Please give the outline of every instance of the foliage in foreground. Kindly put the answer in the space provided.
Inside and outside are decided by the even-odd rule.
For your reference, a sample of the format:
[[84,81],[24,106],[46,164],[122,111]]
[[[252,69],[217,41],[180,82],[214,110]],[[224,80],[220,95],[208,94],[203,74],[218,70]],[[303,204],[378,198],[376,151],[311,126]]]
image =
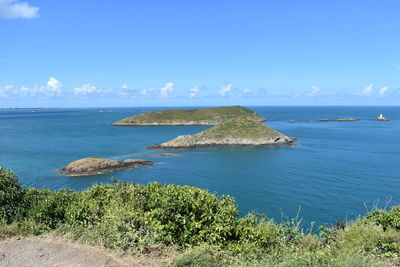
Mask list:
[[103,184],[94,186],[87,190],[80,192],[69,190],[50,191],[31,188],[27,189],[20,185],[16,176],[10,171],[0,167],[0,238],[18,235],[38,235],[45,232],[55,232],[80,241],[103,246],[111,249],[135,252],[142,251],[155,244],[179,247],[183,252],[175,261],[175,266],[220,266],[229,265],[252,266],[383,266],[400,264],[400,206],[396,206],[389,211],[377,210],[354,222],[322,230],[320,234],[305,233],[298,229],[294,223],[279,224],[262,216],[251,214],[243,218],[238,219],[238,211],[233,198],[226,196],[219,196],[197,188],[188,186],[164,185],[153,183],[146,185],[118,182],[113,185]]

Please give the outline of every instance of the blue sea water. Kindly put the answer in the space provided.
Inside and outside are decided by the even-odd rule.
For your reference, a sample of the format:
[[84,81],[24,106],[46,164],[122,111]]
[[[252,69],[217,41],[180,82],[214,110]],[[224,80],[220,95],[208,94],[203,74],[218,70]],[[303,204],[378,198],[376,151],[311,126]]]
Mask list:
[[[201,126],[125,127],[111,127],[111,123],[125,117],[160,108],[59,109],[34,109],[0,110],[0,165],[12,169],[19,177],[23,184],[40,188],[58,189],[66,187],[81,191],[96,183],[109,183],[111,177],[139,183],[158,182],[200,187],[219,194],[227,194],[235,197],[242,215],[252,210],[268,214],[280,222],[283,216],[294,218],[300,209],[300,216],[306,224],[312,222],[333,224],[337,218],[350,219],[366,213],[365,202],[369,208],[378,202],[380,207],[385,206],[386,200],[391,199],[390,205],[400,204],[400,107],[251,107],[269,120],[266,124],[288,135],[299,139],[297,146],[285,147],[266,147],[212,148],[174,152],[178,157],[152,158],[148,156],[161,152],[145,150],[148,146],[172,139],[179,135],[196,133],[208,128]],[[88,177],[68,177],[58,174],[56,170],[73,161],[85,157],[101,157],[119,160],[130,158],[150,159],[157,162],[154,166]],[[350,122],[288,123],[292,120],[310,120],[342,117],[356,117],[362,121]],[[368,121],[381,113],[394,120],[388,122]]]

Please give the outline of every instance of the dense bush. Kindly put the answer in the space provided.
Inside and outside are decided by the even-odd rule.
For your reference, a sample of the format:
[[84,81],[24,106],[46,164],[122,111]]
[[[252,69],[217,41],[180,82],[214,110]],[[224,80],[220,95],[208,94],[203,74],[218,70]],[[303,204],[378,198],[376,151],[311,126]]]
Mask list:
[[166,185],[161,185],[157,183],[151,183],[145,189],[149,200],[146,214],[150,220],[153,228],[158,230],[164,242],[172,244],[197,244],[203,242],[208,242],[216,244],[225,244],[234,238],[234,233],[238,212],[237,208],[234,204],[233,198],[224,196],[220,198],[215,194],[211,194],[206,191],[193,187],[188,186]]
[[44,225],[51,229],[54,229],[63,225],[67,220],[66,216],[69,209],[74,206],[79,193],[74,192],[71,190],[65,189],[53,192],[49,190],[38,190],[33,188],[29,188],[26,192],[24,200],[25,203],[24,218],[31,220]]
[[238,211],[233,198],[212,193],[191,186],[163,185],[156,183],[144,185],[116,181],[113,185],[107,184],[96,185],[82,192],[67,190],[52,191],[48,190],[26,189],[18,183],[17,177],[10,171],[0,167],[0,238],[21,234],[39,234],[45,231],[55,230],[70,237],[94,244],[117,250],[142,251],[154,244],[170,245],[188,249],[174,262],[178,266],[209,266],[250,264],[264,266],[384,266],[387,260],[391,265],[400,264],[400,206],[393,207],[390,211],[377,210],[352,223],[339,223],[334,227],[325,229],[321,235],[304,233],[294,224],[278,224],[264,216],[253,213],[238,219]]
[[19,184],[18,179],[13,172],[2,167],[0,167],[0,221],[4,221],[8,223],[14,220],[16,216],[18,216],[21,211],[22,205],[24,199],[25,193],[25,189]]
[[400,206],[394,206],[389,212],[382,210],[376,210],[367,214],[365,218],[362,219],[362,221],[367,222],[371,222],[382,226],[384,230],[388,229],[389,228],[394,228],[398,230],[400,230]]

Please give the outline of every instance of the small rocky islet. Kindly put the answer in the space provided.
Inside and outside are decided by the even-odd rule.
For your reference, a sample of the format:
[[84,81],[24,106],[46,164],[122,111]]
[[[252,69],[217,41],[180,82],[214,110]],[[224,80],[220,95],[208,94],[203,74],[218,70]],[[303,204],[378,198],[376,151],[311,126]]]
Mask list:
[[148,112],[129,117],[118,121],[112,124],[114,126],[170,126],[193,125],[216,125],[233,118],[242,116],[259,121],[267,121],[265,118],[248,108],[241,106],[223,106],[225,107],[220,107],[196,109],[174,109]]
[[297,140],[287,136],[267,126],[261,122],[247,117],[236,117],[206,130],[193,135],[186,135],[180,136],[170,141],[148,147],[148,149],[187,149],[207,147],[234,146],[246,146],[291,145]]
[[117,161],[109,159],[97,158],[86,158],[78,160],[72,162],[65,167],[58,170],[58,172],[67,176],[86,176],[118,171],[140,167],[154,164],[154,162],[146,160],[136,159],[129,159],[121,161]]
[[334,121],[341,122],[358,121],[360,121],[360,119],[356,118],[341,118],[335,119],[321,118],[323,119],[313,120],[304,120],[300,121],[292,120],[288,122],[293,123],[301,123],[318,122],[336,122]]
[[177,154],[169,153],[163,153],[159,154],[155,154],[149,156],[151,157],[171,157],[178,156]]
[[[323,119],[313,120],[299,120],[301,121],[294,120],[288,121],[291,123],[302,123],[319,122],[345,122],[356,121],[360,121],[360,119],[356,118],[341,118],[335,119],[321,118]],[[391,119],[383,117],[383,115],[381,114],[375,119],[368,119],[371,121],[391,121]]]

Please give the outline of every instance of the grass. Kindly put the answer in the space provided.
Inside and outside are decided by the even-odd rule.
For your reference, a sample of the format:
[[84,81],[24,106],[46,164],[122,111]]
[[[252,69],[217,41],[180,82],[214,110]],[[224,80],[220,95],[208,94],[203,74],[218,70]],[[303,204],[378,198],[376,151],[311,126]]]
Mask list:
[[269,138],[284,137],[284,135],[260,122],[246,117],[237,117],[224,122],[195,135],[193,136],[200,138],[211,138],[215,139],[230,138],[244,138],[248,139]]
[[123,119],[113,124],[116,125],[144,125],[149,124],[151,125],[156,123],[168,125],[169,124],[188,124],[186,123],[205,125],[215,125],[229,119],[240,116],[245,116],[256,120],[263,121],[266,119],[264,118],[253,111],[247,108],[240,106],[229,106],[223,107],[197,109],[178,109],[148,112]]
[[167,142],[154,146],[156,148],[186,148],[206,146],[225,145],[251,145],[268,144],[275,144],[274,142],[281,140],[294,141],[294,140],[271,128],[259,121],[246,117],[240,116],[242,117],[235,117],[213,127],[193,135],[180,136]]
[[295,220],[279,224],[267,217],[251,213],[242,218],[238,218],[238,210],[233,198],[228,196],[220,196],[195,187],[152,183],[145,185],[119,182],[95,185],[84,191],[78,192],[66,189],[55,191],[26,188],[19,184],[16,176],[10,171],[0,167],[0,239],[17,236],[56,235],[72,239],[84,243],[104,247],[116,252],[140,254],[155,246],[177,249],[180,253],[172,265],[177,266],[394,266],[400,265],[400,206],[395,206],[390,211],[376,210],[353,222],[341,223],[329,228],[322,228],[318,234],[300,230]]

